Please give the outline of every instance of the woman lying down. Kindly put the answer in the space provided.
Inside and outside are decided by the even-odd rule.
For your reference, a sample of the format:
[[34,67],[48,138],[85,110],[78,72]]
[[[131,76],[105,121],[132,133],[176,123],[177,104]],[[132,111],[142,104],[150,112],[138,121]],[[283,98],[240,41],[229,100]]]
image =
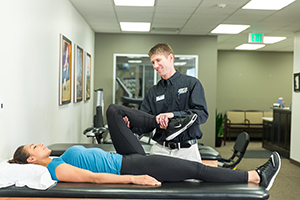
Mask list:
[[[152,155],[146,156],[144,151],[140,143],[131,131],[130,127],[155,127],[159,125],[155,117],[144,112],[118,105],[110,105],[107,111],[107,116],[108,124],[112,140],[118,153],[112,153],[106,152],[99,148],[89,148],[87,149],[82,146],[74,146],[69,148],[58,158],[49,158],[51,150],[46,147],[42,144],[29,144],[24,146],[20,146],[15,152],[13,158],[9,163],[15,163],[24,164],[28,163],[41,165],[47,167],[53,179],[58,181],[71,182],[110,183],[128,183],[144,185],[157,186],[166,181],[182,181],[188,179],[198,179],[206,182],[227,183],[254,183],[259,184],[269,190],[273,184],[275,178],[279,171],[281,162],[279,154],[275,151],[266,163],[252,171],[241,171],[207,166],[200,163],[167,156]],[[172,123],[172,118],[168,123]],[[188,121],[183,118],[182,121]]]

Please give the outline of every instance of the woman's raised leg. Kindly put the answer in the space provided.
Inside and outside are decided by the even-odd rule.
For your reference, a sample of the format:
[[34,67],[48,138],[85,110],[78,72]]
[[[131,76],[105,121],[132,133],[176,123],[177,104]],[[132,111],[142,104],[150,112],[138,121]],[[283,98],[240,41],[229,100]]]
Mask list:
[[123,155],[138,154],[145,155],[144,150],[140,143],[132,131],[126,124],[123,117],[127,116],[130,122],[130,127],[152,127],[153,129],[157,127],[156,121],[155,120],[155,116],[149,114],[142,111],[137,110],[133,109],[120,105],[115,104],[111,104],[108,108],[106,112],[107,120],[110,133],[114,146],[117,152]]

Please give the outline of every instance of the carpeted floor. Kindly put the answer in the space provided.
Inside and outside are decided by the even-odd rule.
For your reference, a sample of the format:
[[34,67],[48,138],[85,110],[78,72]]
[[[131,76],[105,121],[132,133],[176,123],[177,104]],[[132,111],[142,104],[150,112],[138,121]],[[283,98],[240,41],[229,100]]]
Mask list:
[[267,150],[246,150],[246,152],[244,156],[244,158],[263,158],[268,159],[272,153],[271,151]]
[[[269,192],[270,194],[270,200],[295,200],[300,198],[300,167],[291,163],[288,159],[282,157],[281,162],[281,168],[277,177],[274,182],[273,186]],[[261,142],[254,141],[254,142],[251,141],[248,146],[247,151],[248,151],[245,156],[237,166],[237,170],[249,171],[255,169],[266,162],[270,154],[270,151],[265,150],[262,146]],[[227,142],[225,147],[222,143],[222,147],[215,148],[224,158],[228,158],[232,155],[232,151],[234,142]]]

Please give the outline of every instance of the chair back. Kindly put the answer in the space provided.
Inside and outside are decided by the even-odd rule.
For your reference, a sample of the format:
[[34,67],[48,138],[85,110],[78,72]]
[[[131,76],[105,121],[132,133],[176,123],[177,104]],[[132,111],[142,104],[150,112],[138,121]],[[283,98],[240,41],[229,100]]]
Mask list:
[[237,124],[241,124],[245,123],[245,112],[241,110],[230,110],[226,112],[226,115],[227,119],[231,122],[229,123]]
[[252,124],[262,124],[263,122],[263,113],[262,111],[248,110],[250,111],[246,111],[245,114],[245,119],[250,120],[248,121]]
[[263,117],[273,117],[273,112],[271,111],[264,111],[263,113]]

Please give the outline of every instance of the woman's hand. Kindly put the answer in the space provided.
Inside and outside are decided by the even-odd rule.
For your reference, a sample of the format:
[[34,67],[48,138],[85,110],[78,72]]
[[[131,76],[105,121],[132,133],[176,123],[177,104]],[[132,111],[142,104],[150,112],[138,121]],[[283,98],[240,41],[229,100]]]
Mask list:
[[152,186],[160,186],[161,184],[162,183],[158,181],[154,178],[150,176],[146,175],[133,175],[131,179],[133,184],[145,185]]
[[130,128],[130,122],[127,116],[126,116],[124,117],[123,118],[123,119],[128,128]]

